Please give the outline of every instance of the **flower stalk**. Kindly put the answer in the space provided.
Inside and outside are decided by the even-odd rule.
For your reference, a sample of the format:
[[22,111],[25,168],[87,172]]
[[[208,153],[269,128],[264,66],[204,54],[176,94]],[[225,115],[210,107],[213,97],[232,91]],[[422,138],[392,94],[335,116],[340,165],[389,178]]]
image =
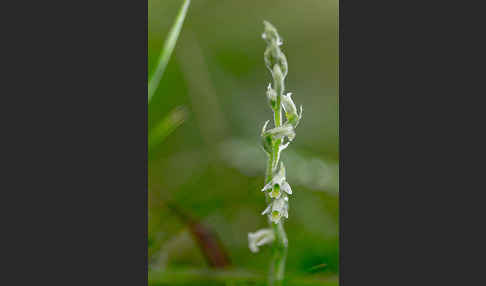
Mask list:
[[[284,81],[288,71],[287,60],[280,47],[283,43],[274,26],[268,22],[264,21],[265,28],[262,37],[267,43],[267,47],[264,53],[264,58],[266,66],[272,75],[273,83],[268,85],[266,93],[269,105],[273,112],[274,125],[272,129],[267,130],[269,121],[265,122],[261,132],[262,146],[268,157],[264,187],[261,191],[265,193],[266,201],[268,205],[262,214],[267,216],[271,227],[249,234],[249,247],[253,252],[257,252],[259,247],[267,243],[273,243],[273,256],[270,266],[269,285],[274,286],[283,285],[288,245],[287,237],[284,229],[283,220],[288,218],[289,197],[292,193],[292,189],[286,180],[286,170],[283,162],[279,162],[281,153],[295,137],[295,128],[298,124],[302,116],[302,106],[299,115],[290,94],[284,94],[285,88]],[[286,122],[282,123],[282,107],[285,113]]]

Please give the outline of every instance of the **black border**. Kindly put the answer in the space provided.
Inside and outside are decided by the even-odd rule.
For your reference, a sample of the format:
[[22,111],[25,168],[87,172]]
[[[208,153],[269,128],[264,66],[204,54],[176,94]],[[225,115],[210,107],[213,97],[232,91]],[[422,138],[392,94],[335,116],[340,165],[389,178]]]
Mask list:
[[[2,142],[9,145],[4,147],[2,189],[5,195],[15,197],[1,200],[13,210],[5,208],[4,243],[14,253],[2,252],[3,257],[21,272],[4,271],[22,284],[50,283],[92,285],[147,285],[147,74],[148,0],[122,2],[85,1],[67,4],[63,2],[19,3],[17,9],[4,9],[11,18],[2,39],[6,61],[1,62],[6,75],[2,82],[5,116]],[[470,240],[479,236],[466,232],[465,228],[482,230],[483,221],[474,224],[471,219],[484,217],[470,211],[482,208],[463,199],[473,194],[464,192],[470,190],[482,195],[482,183],[473,181],[466,158],[478,158],[470,142],[481,142],[468,136],[482,133],[484,120],[473,116],[483,114],[483,104],[474,104],[461,97],[469,94],[482,96],[484,88],[473,85],[480,74],[468,67],[483,57],[484,50],[475,39],[481,39],[483,25],[477,24],[483,10],[466,5],[431,5],[427,2],[359,1],[339,0],[340,64],[339,68],[340,168],[340,285],[389,285],[440,284],[439,279],[460,281],[459,285],[470,284],[469,258],[457,254],[477,252]],[[430,272],[435,265],[440,271]]]
[[2,199],[11,209],[2,216],[10,221],[12,228],[6,227],[2,231],[10,241],[3,244],[13,252],[10,256],[2,252],[10,269],[3,271],[19,284],[78,285],[147,285],[147,229],[148,223],[147,200],[147,66],[148,40],[148,1],[89,1],[67,2],[18,3],[18,7],[2,9],[13,18],[6,20],[9,32],[1,41],[9,50],[4,53],[12,62],[2,61],[2,68],[7,76],[2,82],[2,95],[12,101],[1,106],[14,112],[3,120],[14,132],[2,134],[2,141],[12,143],[4,149],[14,157],[9,162],[6,156],[1,157],[7,171],[2,178],[2,190],[15,198]]

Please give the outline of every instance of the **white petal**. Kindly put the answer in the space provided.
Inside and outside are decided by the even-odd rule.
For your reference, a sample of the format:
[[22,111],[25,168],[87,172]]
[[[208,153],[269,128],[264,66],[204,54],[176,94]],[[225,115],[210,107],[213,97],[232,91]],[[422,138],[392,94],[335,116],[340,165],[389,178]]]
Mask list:
[[255,237],[253,233],[248,233],[248,240],[249,244],[248,245],[250,250],[254,253],[258,252],[258,247],[255,242],[256,242]]
[[283,216],[286,218],[288,218],[288,208],[285,208],[283,212]]
[[280,164],[280,167],[276,174],[274,176],[272,182],[273,180],[273,184],[278,184],[281,186],[284,181],[285,181],[286,177],[286,170],[284,165],[282,161]]
[[274,200],[272,204],[272,211],[276,211],[280,213],[282,213],[283,208],[284,209],[286,202],[284,198],[280,198],[275,200]]
[[257,231],[257,232],[252,233],[248,233],[248,245],[251,251],[255,253],[256,251],[257,253],[259,249],[258,247],[271,242],[275,239],[274,233],[272,229],[266,228],[267,229],[262,229]]
[[264,215],[270,212],[271,208],[272,208],[272,204],[269,204],[266,209],[262,212],[262,215]]
[[277,157],[275,161],[275,167],[276,165],[277,164],[278,164],[280,156],[281,151],[287,148],[290,142],[285,143],[287,144],[281,144],[279,147],[279,149],[277,153]]
[[289,194],[290,196],[292,193],[292,191],[290,185],[285,181],[281,186],[281,190],[282,190]]
[[261,134],[263,137],[264,132],[265,134],[266,128],[270,120],[268,120],[264,123]]
[[286,124],[285,125],[277,127],[275,127],[266,131],[265,132],[265,133],[270,135],[273,136],[274,139],[280,139],[284,137],[287,137],[291,142],[295,137],[295,132],[292,125]]
[[273,181],[270,182],[263,187],[261,191],[263,192],[268,190],[272,188],[273,184]]
[[292,93],[287,93],[286,95],[282,95],[281,102],[282,100],[282,105],[284,109],[285,112],[288,113],[297,114],[297,110],[295,105],[291,97]]
[[273,242],[275,237],[274,234],[273,230],[268,229],[268,230],[265,231],[264,236],[263,234],[261,238],[260,236],[258,241],[257,239],[256,245],[259,246],[265,245],[265,244]]
[[287,148],[290,142],[288,142],[279,146],[279,151],[281,151]]

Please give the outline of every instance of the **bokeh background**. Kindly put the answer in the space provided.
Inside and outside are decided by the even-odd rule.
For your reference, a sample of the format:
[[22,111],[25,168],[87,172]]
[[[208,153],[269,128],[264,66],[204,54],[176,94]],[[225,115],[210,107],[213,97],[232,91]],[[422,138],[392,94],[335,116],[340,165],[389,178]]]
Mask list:
[[[284,41],[282,48],[288,59],[289,71],[286,81],[286,91],[292,92],[295,103],[304,107],[303,119],[297,129],[297,137],[281,156],[287,167],[287,178],[294,191],[290,201],[289,218],[285,223],[289,244],[287,263],[287,285],[336,285],[339,272],[339,230],[338,171],[339,167],[338,68],[339,55],[338,0],[259,1],[192,0],[179,39],[158,89],[149,106],[149,134],[162,122],[173,125],[162,140],[149,140],[149,247],[149,278],[151,285],[264,285],[272,248],[265,246],[255,255],[248,250],[247,234],[267,226],[267,220],[259,214],[265,207],[264,197],[260,190],[263,184],[266,154],[260,149],[259,133],[264,122],[273,118],[266,100],[265,91],[271,77],[263,62],[265,43],[261,38],[264,19],[275,25]],[[165,39],[183,1],[179,0],[149,0],[149,24],[148,71],[150,76],[154,69]]]

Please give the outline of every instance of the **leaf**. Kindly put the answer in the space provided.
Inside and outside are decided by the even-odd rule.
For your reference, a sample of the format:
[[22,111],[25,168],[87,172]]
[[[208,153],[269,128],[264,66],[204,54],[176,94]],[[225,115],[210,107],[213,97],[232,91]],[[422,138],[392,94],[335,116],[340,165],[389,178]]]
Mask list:
[[177,41],[180,32],[191,0],[185,0],[181,7],[174,23],[165,42],[159,58],[157,66],[153,75],[149,81],[148,86],[148,102],[150,102],[159,84]]

